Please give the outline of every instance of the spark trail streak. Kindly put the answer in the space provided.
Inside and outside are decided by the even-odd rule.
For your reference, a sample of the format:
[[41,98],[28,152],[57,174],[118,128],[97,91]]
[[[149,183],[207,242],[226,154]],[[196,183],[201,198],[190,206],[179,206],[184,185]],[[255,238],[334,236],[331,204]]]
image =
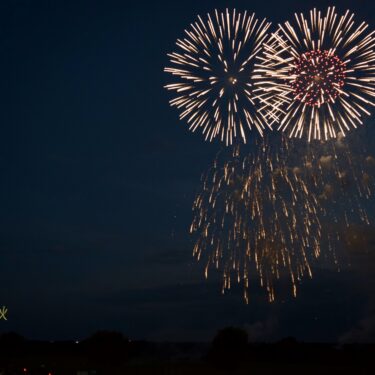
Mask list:
[[259,88],[263,93],[262,99],[264,103],[261,110],[270,123],[280,123],[277,128],[287,132],[292,137],[301,137],[306,134],[309,140],[335,138],[339,132],[344,135],[350,130],[363,124],[363,118],[370,115],[369,108],[375,105],[375,43],[374,32],[367,33],[368,25],[364,22],[355,25],[354,15],[348,11],[343,16],[338,16],[334,8],[328,8],[326,15],[315,9],[310,12],[309,18],[302,14],[295,14],[295,20],[279,26],[277,31],[267,40],[255,70]]
[[302,178],[286,165],[282,156],[284,151],[278,144],[275,150],[267,143],[262,141],[251,155],[241,157],[239,149],[235,148],[234,154],[229,161],[217,159],[203,179],[202,191],[197,197],[193,206],[194,216],[190,231],[197,237],[193,254],[199,260],[204,259],[206,278],[210,267],[223,270],[223,292],[231,287],[233,279],[244,285],[244,298],[247,303],[249,299],[248,293],[250,281],[254,275],[258,275],[262,286],[266,288],[269,301],[275,300],[275,280],[287,274],[290,280],[293,295],[296,296],[298,281],[305,275],[312,275],[310,263],[320,255],[320,223],[318,217],[317,201]]
[[197,21],[191,24],[189,29],[185,30],[185,37],[176,41],[179,51],[168,54],[172,66],[165,68],[165,72],[170,73],[176,81],[165,86],[169,90],[173,91],[178,95],[170,101],[170,105],[177,108],[180,112],[180,120],[185,119],[191,131],[201,128],[206,140],[211,141],[217,137],[227,144],[232,144],[233,140],[238,137],[246,144],[246,132],[255,128],[261,135],[268,124],[263,115],[257,112],[257,102],[261,99],[261,95],[254,95],[254,83],[252,77],[254,66],[255,56],[259,53],[266,38],[270,23],[256,19],[255,14],[241,13],[227,10],[223,12],[215,11],[213,15],[207,14],[207,19],[203,20],[199,15]]

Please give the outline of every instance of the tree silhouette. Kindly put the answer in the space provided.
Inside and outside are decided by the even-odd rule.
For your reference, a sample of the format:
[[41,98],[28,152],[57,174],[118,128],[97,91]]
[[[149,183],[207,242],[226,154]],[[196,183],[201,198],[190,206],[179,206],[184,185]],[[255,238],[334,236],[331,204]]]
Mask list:
[[98,364],[104,365],[109,364],[119,364],[124,362],[128,359],[129,349],[129,340],[121,333],[113,331],[98,331],[90,337],[82,342],[81,344],[85,351],[91,359]]
[[2,355],[19,355],[23,352],[25,345],[26,341],[24,337],[14,332],[7,332],[0,335],[0,351]]
[[240,328],[231,327],[227,327],[219,331],[214,338],[212,344],[211,349],[209,355],[210,359],[216,363],[222,366],[231,367],[231,368],[236,367],[245,358],[248,345],[248,335],[246,331]]

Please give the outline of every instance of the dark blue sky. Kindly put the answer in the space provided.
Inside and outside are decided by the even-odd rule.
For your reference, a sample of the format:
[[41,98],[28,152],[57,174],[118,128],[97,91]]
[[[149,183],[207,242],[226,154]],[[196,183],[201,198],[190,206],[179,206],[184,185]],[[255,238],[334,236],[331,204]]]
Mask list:
[[[276,24],[289,18],[294,12],[327,5],[324,1],[162,1],[158,3],[114,1],[13,1],[0,2],[1,83],[0,120],[0,304],[9,308],[8,322],[0,321],[0,331],[14,330],[29,337],[47,339],[81,338],[98,329],[117,329],[132,337],[162,340],[209,340],[219,328],[229,325],[245,326],[254,340],[273,340],[292,335],[300,339],[331,341],[355,335],[365,338],[375,337],[375,267],[374,242],[369,240],[366,250],[355,252],[353,267],[338,274],[329,268],[318,270],[314,279],[302,283],[299,298],[268,304],[262,291],[256,291],[249,306],[244,305],[238,290],[222,298],[217,280],[203,281],[202,269],[191,260],[192,241],[187,232],[192,217],[191,205],[198,188],[201,173],[208,168],[221,145],[204,143],[199,134],[190,134],[174,110],[168,107],[168,95],[162,87],[168,81],[163,69],[168,62],[166,53],[173,50],[175,41],[196,15],[227,7],[255,11],[259,17],[267,17]],[[353,9],[359,20],[366,19],[375,29],[375,6],[373,1],[336,1],[339,10]],[[368,135],[372,136],[370,119]],[[370,237],[371,227],[364,236]]]

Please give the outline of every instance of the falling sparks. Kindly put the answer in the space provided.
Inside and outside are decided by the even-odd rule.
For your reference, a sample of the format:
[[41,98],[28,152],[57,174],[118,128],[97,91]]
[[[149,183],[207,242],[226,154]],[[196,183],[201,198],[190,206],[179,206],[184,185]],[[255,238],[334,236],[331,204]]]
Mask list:
[[228,145],[233,143],[234,139],[239,138],[246,144],[246,132],[254,128],[263,136],[264,129],[269,126],[266,118],[258,111],[257,104],[261,99],[261,95],[255,94],[254,89],[253,73],[255,58],[259,53],[266,38],[270,24],[265,19],[261,21],[255,18],[255,14],[241,13],[227,10],[223,12],[215,11],[213,15],[207,14],[207,19],[203,20],[199,15],[197,21],[191,24],[189,29],[185,30],[185,37],[176,41],[178,51],[168,54],[172,66],[165,68],[165,72],[170,73],[176,81],[165,86],[166,89],[174,92],[178,95],[170,101],[170,105],[177,108],[180,112],[180,119],[186,121],[193,132],[199,128],[204,135],[205,139],[211,141],[217,137]]
[[278,129],[285,131],[292,137],[301,137],[307,134],[308,140],[336,138],[338,133],[345,134],[363,123],[363,118],[370,115],[370,107],[375,106],[375,43],[374,32],[367,33],[368,25],[364,22],[356,25],[353,14],[348,11],[340,17],[336,12],[334,7],[329,7],[325,16],[314,8],[308,17],[302,14],[295,14],[295,20],[279,26],[277,31],[266,41],[262,54],[258,58],[254,77],[258,80],[254,92],[262,92],[262,111],[270,124],[278,123]]
[[233,280],[244,285],[244,301],[249,302],[249,287],[252,278],[257,275],[261,284],[266,290],[270,302],[275,300],[275,281],[283,276],[288,275],[291,283],[292,294],[296,297],[298,282],[305,275],[312,276],[311,261],[319,257],[321,228],[318,216],[317,200],[301,177],[286,165],[279,148],[275,150],[264,140],[252,154],[242,157],[237,147],[232,156],[229,160],[220,161],[219,157],[203,179],[202,192],[197,196],[193,206],[194,216],[190,231],[195,235],[196,241],[193,253],[198,260],[204,260],[206,278],[211,267],[221,270],[223,275],[223,292],[231,287]]

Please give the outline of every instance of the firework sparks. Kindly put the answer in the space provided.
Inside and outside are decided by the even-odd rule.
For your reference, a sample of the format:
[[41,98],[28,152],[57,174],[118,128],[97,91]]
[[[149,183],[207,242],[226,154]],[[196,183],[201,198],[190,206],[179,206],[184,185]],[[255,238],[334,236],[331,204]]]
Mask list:
[[251,276],[258,275],[262,286],[267,290],[269,301],[275,300],[275,280],[286,274],[291,281],[292,293],[296,296],[298,281],[305,275],[312,276],[311,261],[320,255],[320,224],[317,214],[318,210],[316,197],[309,192],[308,187],[298,174],[286,166],[279,149],[275,151],[268,143],[262,143],[253,154],[241,158],[237,148],[229,162],[216,160],[213,167],[203,179],[202,192],[197,196],[193,208],[195,214],[190,230],[197,238],[193,253],[198,260],[205,259],[206,264],[205,273],[207,277],[210,266],[223,271],[223,292],[231,287],[232,279],[244,285],[244,298],[247,303],[249,299],[248,293]]
[[294,78],[290,83],[296,99],[307,104],[309,106],[319,106],[324,103],[328,102],[333,103],[339,95],[339,91],[344,85],[346,66],[337,56],[331,54],[327,51],[319,51],[307,52],[295,61],[295,65],[291,73]]
[[239,13],[235,10],[222,12],[215,11],[213,15],[207,14],[207,19],[203,20],[199,15],[197,21],[190,25],[190,29],[185,30],[185,37],[176,41],[179,51],[168,54],[172,67],[165,68],[165,72],[172,74],[176,82],[164,86],[178,95],[170,101],[170,105],[180,110],[180,120],[185,119],[191,131],[201,128],[206,140],[211,141],[217,137],[227,144],[231,144],[235,138],[240,137],[246,144],[246,132],[254,128],[261,134],[268,125],[265,117],[257,111],[257,103],[259,99],[253,94],[254,84],[252,78],[255,56],[259,53],[266,38],[270,23],[256,19],[255,14]]
[[262,110],[270,123],[279,123],[278,129],[288,132],[290,136],[300,137],[307,133],[308,140],[336,138],[339,132],[344,135],[350,130],[363,124],[363,118],[370,115],[369,108],[375,105],[375,43],[374,32],[366,33],[368,26],[365,22],[355,25],[354,15],[347,11],[343,16],[338,16],[334,8],[329,8],[325,16],[315,9],[311,11],[309,17],[295,14],[295,23],[287,22],[279,27],[266,43],[257,65],[255,77],[258,81],[258,90],[264,92]]

